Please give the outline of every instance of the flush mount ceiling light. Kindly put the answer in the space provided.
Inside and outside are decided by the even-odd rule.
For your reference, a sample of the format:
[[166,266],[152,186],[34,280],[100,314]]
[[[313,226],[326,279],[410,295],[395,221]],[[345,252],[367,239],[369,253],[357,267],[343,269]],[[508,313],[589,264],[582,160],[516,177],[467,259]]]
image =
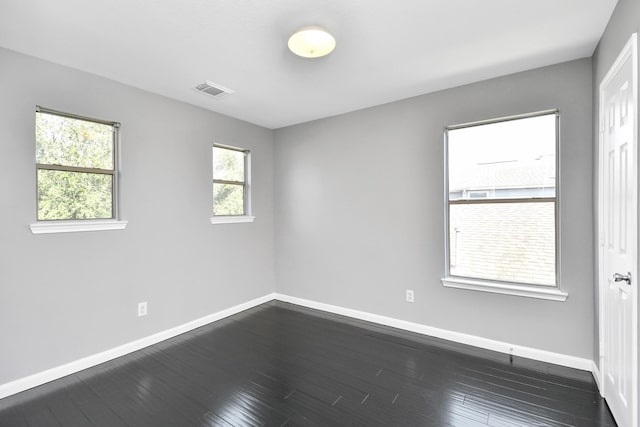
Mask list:
[[296,55],[307,58],[316,58],[328,55],[335,49],[336,44],[335,39],[330,33],[323,29],[318,27],[304,27],[293,34],[288,41],[288,47]]

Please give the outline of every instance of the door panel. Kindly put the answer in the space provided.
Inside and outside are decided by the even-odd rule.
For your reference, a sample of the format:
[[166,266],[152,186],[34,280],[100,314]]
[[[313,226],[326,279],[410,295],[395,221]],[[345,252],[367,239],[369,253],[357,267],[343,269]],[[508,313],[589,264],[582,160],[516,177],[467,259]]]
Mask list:
[[[605,194],[601,196],[602,229],[605,234],[601,263],[606,289],[602,294],[602,328],[604,348],[602,365],[604,396],[620,427],[637,426],[637,303],[636,296],[637,282],[637,169],[638,165],[637,138],[636,73],[635,36],[604,79],[600,89],[601,98],[602,140],[601,152],[604,156],[601,188]],[[631,278],[630,282],[614,278],[615,273]]]

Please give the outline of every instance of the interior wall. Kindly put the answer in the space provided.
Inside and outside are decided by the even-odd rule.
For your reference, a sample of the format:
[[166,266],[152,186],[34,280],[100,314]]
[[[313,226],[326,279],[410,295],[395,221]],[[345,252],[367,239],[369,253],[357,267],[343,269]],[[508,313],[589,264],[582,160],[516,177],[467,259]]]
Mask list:
[[[633,33],[640,31],[640,3],[636,0],[618,0],[617,5],[593,56],[593,74],[594,116],[593,121],[594,143],[594,207],[596,226],[598,219],[598,173],[599,167],[598,163],[599,141],[599,86],[608,71]],[[595,312],[594,321],[594,337],[593,360],[597,362],[600,356],[599,343],[599,296],[597,287],[595,287],[594,308]],[[598,276],[598,259],[596,250],[594,261],[594,277]],[[598,241],[597,236],[594,235],[594,241]],[[639,89],[639,100],[640,98],[640,87]]]
[[[273,292],[274,287],[273,166],[273,131],[120,84],[109,80],[0,48],[0,151],[0,312],[0,384],[112,348]],[[36,220],[34,119],[36,105],[91,117],[121,122],[121,217],[129,222],[126,230],[40,235],[32,235],[28,226]],[[252,150],[253,200],[254,223],[211,225],[212,195],[211,147],[214,142],[243,147]],[[148,301],[148,316],[137,318],[137,302]]]
[[[591,359],[593,344],[593,288],[592,141],[592,63],[587,58],[468,85],[330,118],[277,130],[275,151],[276,219],[276,290],[284,294],[491,339]],[[561,111],[560,226],[561,288],[569,293],[566,303],[448,288],[439,282],[444,273],[444,203],[443,128],[448,125],[557,108]],[[405,289],[415,290],[415,304],[405,303]]]
[[[597,353],[597,331],[585,326],[594,324],[593,276],[588,264],[593,258],[592,136],[588,131],[592,113],[592,90],[639,22],[638,4],[632,0],[621,0],[594,57],[520,73],[292,127],[275,132],[75,70],[0,48],[0,112],[4,126],[0,126],[3,178],[0,183],[0,328],[3,338],[0,366],[0,384],[114,347],[277,290],[286,294],[511,343],[587,358]],[[562,116],[561,169],[561,287],[569,292],[569,299],[563,303],[445,288],[439,283],[444,271],[443,126],[545,109],[560,108]],[[130,223],[125,231],[32,235],[27,226],[35,220],[34,105],[122,122],[121,214]],[[210,225],[211,183],[210,148],[213,141],[252,149],[253,161],[253,205],[257,220],[251,224]],[[140,319],[135,315],[138,301],[149,301],[149,316]],[[404,303],[405,288],[416,291],[416,304]],[[277,239],[274,243],[274,195]],[[273,274],[275,244],[277,283]]]

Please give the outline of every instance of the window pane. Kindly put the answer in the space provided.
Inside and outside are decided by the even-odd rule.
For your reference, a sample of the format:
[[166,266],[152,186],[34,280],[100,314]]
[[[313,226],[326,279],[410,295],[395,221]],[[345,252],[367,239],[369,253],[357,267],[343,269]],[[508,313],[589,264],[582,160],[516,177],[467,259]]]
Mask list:
[[38,170],[38,220],[64,220],[87,219],[108,219],[113,217],[112,194],[113,183],[111,175],[48,170]]
[[556,114],[546,115],[449,130],[448,134],[449,180],[449,200],[488,198],[510,198],[555,197],[556,173]]
[[221,180],[243,182],[245,181],[244,161],[245,155],[243,152],[217,147],[213,147],[213,176],[214,180]]
[[449,239],[450,245],[450,275],[465,277],[554,286],[556,282],[555,265],[555,202],[524,202],[518,203],[455,204],[450,205]]
[[83,120],[64,117],[43,113],[36,113],[36,163],[113,170],[114,153],[113,126]]
[[231,184],[223,184],[213,183],[213,215],[244,215],[244,186]]

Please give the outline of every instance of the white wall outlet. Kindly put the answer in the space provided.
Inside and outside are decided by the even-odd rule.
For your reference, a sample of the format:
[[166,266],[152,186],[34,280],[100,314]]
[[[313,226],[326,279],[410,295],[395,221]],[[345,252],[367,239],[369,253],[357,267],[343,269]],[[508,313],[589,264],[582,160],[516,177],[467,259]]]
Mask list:
[[138,303],[138,316],[146,316],[147,314],[147,301]]
[[413,303],[414,301],[414,291],[412,290],[406,290],[406,302]]

